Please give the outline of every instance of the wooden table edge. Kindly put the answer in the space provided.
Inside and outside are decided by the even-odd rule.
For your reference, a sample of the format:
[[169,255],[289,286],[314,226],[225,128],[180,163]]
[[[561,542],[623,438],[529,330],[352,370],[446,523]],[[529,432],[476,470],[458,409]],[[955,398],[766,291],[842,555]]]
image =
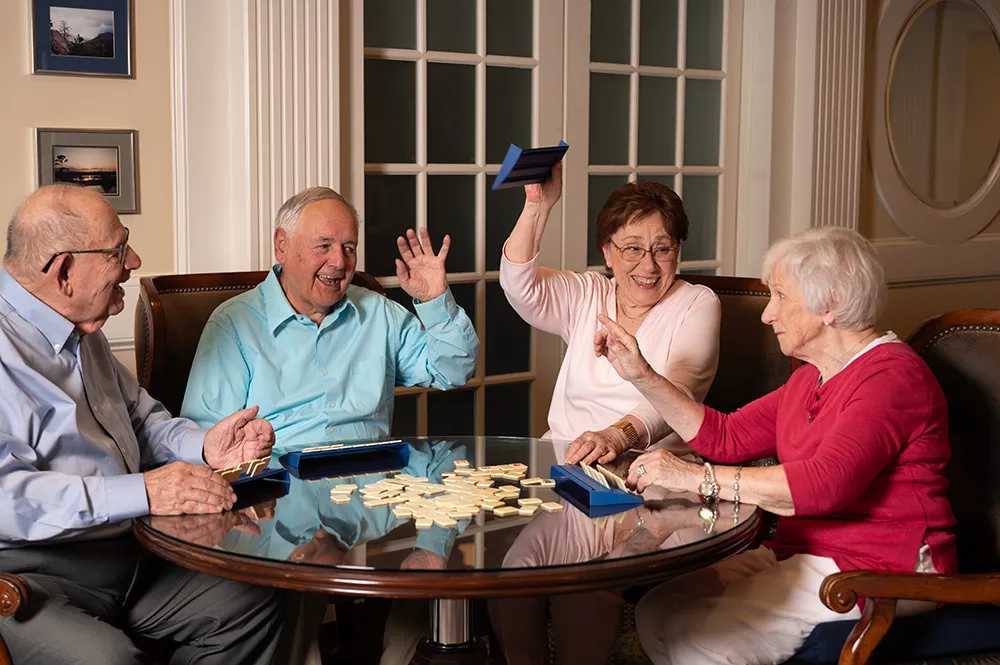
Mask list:
[[742,523],[715,537],[678,548],[638,557],[547,567],[482,571],[395,571],[380,576],[375,570],[328,567],[255,559],[186,543],[161,533],[138,518],[133,524],[133,532],[140,544],[154,554],[185,568],[237,581],[298,591],[352,596],[421,599],[449,599],[496,598],[571,593],[629,586],[667,579],[702,568],[745,551],[754,541],[761,526],[761,510],[755,509],[752,515]]

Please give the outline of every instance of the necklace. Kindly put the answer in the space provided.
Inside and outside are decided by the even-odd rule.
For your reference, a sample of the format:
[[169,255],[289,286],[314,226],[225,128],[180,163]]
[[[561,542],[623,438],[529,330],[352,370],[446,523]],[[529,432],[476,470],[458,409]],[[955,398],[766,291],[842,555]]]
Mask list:
[[637,321],[645,316],[651,311],[652,307],[639,314],[631,315],[626,311],[625,306],[619,298],[616,290],[616,305],[619,313],[626,318],[634,322]]
[[[858,349],[862,348],[880,336],[876,330],[867,335],[861,340],[853,346],[845,353],[838,358],[837,362],[840,366],[831,377],[843,369],[846,365],[845,359],[849,360],[854,356]],[[823,385],[824,381],[822,374],[820,374],[816,388],[818,389]]]

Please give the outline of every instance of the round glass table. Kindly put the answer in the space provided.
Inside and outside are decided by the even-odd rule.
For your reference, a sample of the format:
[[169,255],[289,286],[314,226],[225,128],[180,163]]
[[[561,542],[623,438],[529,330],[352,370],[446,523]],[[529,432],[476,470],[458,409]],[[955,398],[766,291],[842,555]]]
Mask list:
[[[435,653],[446,653],[452,662],[464,651],[471,655],[462,662],[476,662],[478,645],[471,639],[469,601],[616,589],[666,579],[711,565],[753,545],[762,524],[757,506],[726,503],[704,507],[696,495],[647,491],[639,504],[617,512],[588,501],[588,493],[563,481],[555,488],[524,483],[529,478],[550,478],[550,465],[537,460],[553,458],[550,440],[498,437],[406,437],[393,449],[401,455],[371,455],[353,462],[294,468],[289,461],[300,448],[274,448],[268,470],[286,467],[291,473],[259,480],[251,491],[238,491],[239,503],[229,512],[214,515],[152,516],[135,521],[134,534],[140,543],[158,556],[190,569],[240,581],[300,591],[367,597],[424,599],[432,602],[430,634],[413,660],[433,663]],[[484,495],[507,487],[503,507],[536,506],[535,513],[499,517],[488,507],[463,517],[460,512],[418,529],[413,515],[405,516],[405,506],[446,503],[456,484],[467,487],[478,481]],[[624,477],[631,456],[624,456],[608,466],[612,472]],[[406,483],[434,485],[414,504],[414,487]],[[616,491],[617,498],[638,503],[638,499]]]

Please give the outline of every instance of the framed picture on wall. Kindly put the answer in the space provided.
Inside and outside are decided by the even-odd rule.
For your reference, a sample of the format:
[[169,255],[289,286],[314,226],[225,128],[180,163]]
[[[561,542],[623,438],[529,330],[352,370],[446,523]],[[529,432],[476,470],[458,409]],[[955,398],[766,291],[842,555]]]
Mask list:
[[36,130],[37,142],[38,186],[62,182],[76,184],[101,193],[106,197],[119,214],[139,212],[137,170],[137,132],[133,130],[49,129],[40,128]]
[[85,75],[119,77],[133,77],[133,0],[30,0],[32,5],[33,72],[40,74]]

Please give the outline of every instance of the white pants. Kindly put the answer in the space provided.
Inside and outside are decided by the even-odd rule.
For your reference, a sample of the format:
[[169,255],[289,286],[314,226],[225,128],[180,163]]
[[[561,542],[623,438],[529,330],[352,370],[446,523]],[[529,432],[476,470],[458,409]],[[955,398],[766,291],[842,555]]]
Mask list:
[[[841,571],[831,558],[800,554],[780,562],[768,548],[760,547],[706,569],[685,575],[659,586],[642,598],[636,609],[636,629],[644,650],[656,665],[777,665],[794,656],[817,624],[833,621],[861,619],[857,606],[845,614],[834,612],[821,603],[818,591],[825,577]],[[934,602],[902,601],[897,604],[897,616],[915,615],[935,609]],[[935,573],[929,549],[925,543],[917,554],[914,571],[924,573]]]
[[825,608],[819,598],[818,590],[825,577],[840,570],[832,559],[808,555],[796,555],[779,563],[770,550],[761,547],[720,563],[712,567],[683,576],[659,586],[642,598],[636,609],[636,629],[645,652],[656,665],[747,664],[770,665],[784,662],[800,648],[815,626],[825,622],[861,618],[857,606],[844,615]]

